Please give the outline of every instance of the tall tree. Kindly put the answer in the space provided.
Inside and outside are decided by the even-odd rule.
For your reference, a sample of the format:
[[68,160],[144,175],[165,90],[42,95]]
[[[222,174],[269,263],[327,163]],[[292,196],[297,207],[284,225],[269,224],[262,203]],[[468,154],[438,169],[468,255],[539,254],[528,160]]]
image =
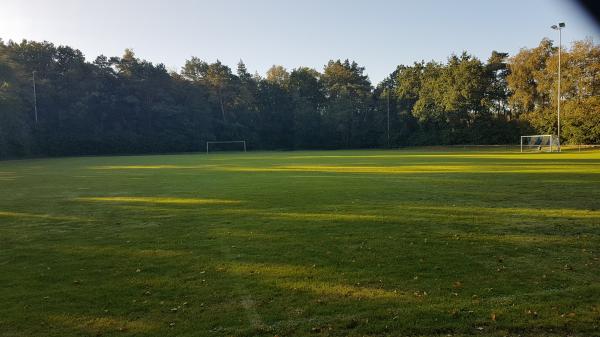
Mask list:
[[263,145],[268,148],[282,148],[289,149],[293,148],[293,124],[294,118],[289,89],[289,74],[286,69],[281,66],[273,66],[267,73],[267,77],[260,81],[259,89],[260,103],[260,110],[259,114],[261,123],[260,134]]
[[364,67],[360,67],[356,62],[332,60],[325,66],[321,79],[324,87],[327,103],[324,115],[328,143],[335,147],[359,147],[364,139],[367,117],[372,106],[371,95],[371,84],[368,78],[364,73]]
[[540,42],[538,47],[531,49],[523,49],[511,59],[509,68],[511,73],[507,77],[508,87],[512,94],[509,98],[509,102],[511,106],[512,113],[527,120],[538,130],[544,133],[551,133],[555,124],[550,116],[548,108],[552,99],[552,93],[548,91],[549,74],[545,71],[547,62],[553,54],[555,49],[550,40],[545,39]]
[[319,79],[321,75],[315,70],[310,68],[302,67],[293,70],[289,76],[289,88],[293,107],[294,125],[294,148],[317,148],[324,147],[322,129],[322,112],[324,108],[325,99],[323,86]]
[[[598,97],[600,93],[600,46],[594,44],[591,40],[575,42],[570,50],[563,47],[561,58],[561,124],[564,131],[561,135],[563,141],[578,143],[592,143],[600,141],[599,135],[600,131],[600,110],[598,104]],[[523,49],[512,58],[510,65],[511,74],[507,77],[508,87],[512,94],[509,99],[513,109],[521,113],[524,120],[530,123],[537,133],[556,133],[557,128],[558,82],[558,48],[554,47],[551,41],[543,40],[538,47],[531,49]]]
[[233,95],[235,78],[228,66],[224,65],[218,60],[214,63],[209,64],[195,57],[193,57],[186,62],[182,70],[182,74],[190,80],[202,83],[210,89],[214,100],[218,103],[219,110],[220,110],[223,122],[227,124],[227,119],[226,106],[231,103],[231,99]]
[[8,48],[0,38],[0,159],[30,154],[32,150],[31,119],[28,113],[30,109],[27,108],[28,102],[20,97],[20,93],[25,89],[23,81],[27,78],[26,74],[21,67],[10,59],[8,52]]

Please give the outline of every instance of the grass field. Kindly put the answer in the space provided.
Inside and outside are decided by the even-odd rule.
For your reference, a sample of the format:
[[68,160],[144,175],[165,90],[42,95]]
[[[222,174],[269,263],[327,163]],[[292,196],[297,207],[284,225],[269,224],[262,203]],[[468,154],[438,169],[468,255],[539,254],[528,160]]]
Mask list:
[[0,162],[0,336],[422,336],[472,335],[501,336],[600,336],[600,150],[583,153],[525,154],[496,151],[401,151],[278,152],[48,159]]

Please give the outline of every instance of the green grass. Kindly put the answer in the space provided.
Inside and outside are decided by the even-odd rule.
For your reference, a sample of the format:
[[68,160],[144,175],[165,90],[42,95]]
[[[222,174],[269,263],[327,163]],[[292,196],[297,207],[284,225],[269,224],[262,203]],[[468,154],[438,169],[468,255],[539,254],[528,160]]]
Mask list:
[[600,336],[600,152],[527,154],[493,151],[402,151],[348,151],[70,158],[0,162],[0,336],[410,336],[482,335],[503,336]]

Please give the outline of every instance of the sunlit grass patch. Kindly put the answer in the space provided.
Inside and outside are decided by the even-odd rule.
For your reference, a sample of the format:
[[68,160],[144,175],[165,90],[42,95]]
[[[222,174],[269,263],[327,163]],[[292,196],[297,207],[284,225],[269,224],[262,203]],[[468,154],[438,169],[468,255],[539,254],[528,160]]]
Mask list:
[[64,245],[66,246],[56,246],[54,249],[62,253],[84,255],[108,255],[125,257],[146,258],[172,258],[190,255],[189,251],[160,249],[137,249],[133,247],[115,246],[82,245],[80,246]]
[[25,219],[42,219],[62,221],[92,221],[91,219],[87,219],[76,216],[65,216],[46,214],[26,213],[22,212],[0,211],[0,217],[9,217]]
[[179,208],[175,209],[171,207],[167,204],[160,207],[152,204],[146,203],[135,203],[131,204],[116,204],[112,207],[126,211],[134,211],[140,213],[151,212],[155,214],[154,216],[165,215],[171,216],[171,217],[175,216],[179,214],[185,210],[184,208]]
[[411,165],[407,164],[396,166],[354,166],[350,165],[340,166],[314,165],[286,165],[267,167],[224,167],[218,168],[219,170],[235,172],[320,172],[343,173],[393,174],[415,174],[438,173],[533,173],[537,174],[544,173],[580,173],[593,174],[600,173],[600,165],[593,164],[585,165],[579,165],[575,167],[567,165],[539,165],[534,167],[509,165],[448,165],[444,164],[432,165]]
[[105,202],[128,203],[140,203],[163,204],[193,205],[229,204],[237,204],[241,201],[233,200],[216,199],[198,198],[188,198],[166,197],[136,197],[116,196],[111,197],[85,197],[77,198],[74,200],[89,202]]
[[11,181],[16,179],[20,177],[17,172],[7,171],[0,171],[0,181]]
[[254,230],[245,230],[234,228],[217,228],[215,229],[211,229],[209,232],[222,237],[230,237],[242,239],[257,239],[264,240],[285,239],[286,235],[282,233],[278,234],[266,233],[262,231]]
[[470,234],[461,236],[461,239],[470,240],[478,242],[484,242],[495,245],[501,243],[526,245],[546,244],[544,245],[559,244],[565,245],[581,243],[581,241],[585,239],[581,237],[566,237],[558,235],[546,235],[542,234],[536,235],[528,235],[520,234],[522,235],[498,234]]
[[122,318],[111,316],[94,316],[75,314],[50,314],[47,319],[50,324],[57,325],[61,325],[73,329],[79,330],[89,334],[94,334],[101,335],[107,333],[123,332],[144,333],[148,333],[157,328],[157,323],[149,321],[137,319],[138,320],[129,320]]
[[89,167],[90,169],[101,170],[154,170],[177,169],[202,169],[212,167],[216,165],[204,164],[206,165],[111,165],[95,166]]
[[282,278],[315,275],[319,273],[316,269],[309,266],[292,265],[286,264],[249,263],[231,263],[225,265],[224,268],[229,272],[242,275],[260,274],[269,277],[278,277]]
[[346,221],[362,221],[366,220],[371,221],[376,220],[380,220],[383,218],[375,215],[355,214],[348,214],[332,212],[330,213],[310,213],[288,212],[265,212],[260,214],[264,215],[263,216],[275,219],[305,220],[314,221],[333,221],[337,220]]
[[377,288],[356,286],[332,282],[313,280],[308,280],[287,281],[275,280],[276,285],[289,290],[298,291],[307,291],[320,296],[330,296],[340,298],[346,297],[364,299],[386,299],[409,300],[414,301],[414,298],[405,295],[394,290],[386,290]]
[[455,214],[466,215],[495,216],[509,217],[513,216],[530,217],[546,217],[567,218],[590,219],[600,219],[600,211],[596,210],[566,209],[554,209],[539,207],[540,208],[517,207],[503,207],[459,206],[415,205],[399,205],[397,207],[403,210],[419,213],[425,212],[446,215],[457,215]]
[[221,170],[239,172],[321,172],[344,173],[363,173],[386,174],[411,173],[420,173],[425,172],[434,173],[453,172],[451,171],[459,172],[465,170],[465,167],[461,166],[418,166],[414,165],[394,166],[337,166],[315,165],[282,165],[284,166],[262,167],[229,167],[223,168]]
[[175,289],[182,286],[182,284],[186,283],[186,288],[189,288],[189,284],[178,278],[173,276],[162,276],[148,275],[145,273],[142,272],[138,273],[132,273],[127,277],[126,282],[128,284],[146,289],[152,289],[165,291],[163,290],[168,289]]
[[376,154],[368,154],[356,155],[349,151],[348,154],[332,155],[294,155],[286,156],[285,159],[307,159],[311,160],[342,159],[364,159],[381,160],[390,159],[398,161],[405,159],[413,160],[416,159],[464,159],[471,160],[475,159],[496,160],[523,161],[552,160],[561,161],[582,160],[591,162],[600,160],[600,151],[595,151],[583,154],[579,153],[529,153],[507,152],[503,151],[499,152],[464,152],[460,151],[452,152],[445,151],[429,152],[421,152],[417,153],[409,151],[402,151],[388,152]]
[[327,212],[301,212],[277,211],[273,211],[260,209],[242,208],[224,208],[226,209],[208,210],[203,214],[217,214],[242,215],[263,219],[307,221],[377,221],[390,220],[390,218],[385,216],[368,214],[359,214],[351,212],[339,212],[335,211]]
[[330,281],[326,279],[333,277],[330,270],[325,270],[315,267],[279,264],[243,263],[225,265],[226,272],[248,277],[253,276],[259,279],[270,283],[282,288],[294,291],[307,291],[322,296],[344,297],[370,299],[392,299],[411,298],[395,290],[388,290],[380,288],[352,285]]

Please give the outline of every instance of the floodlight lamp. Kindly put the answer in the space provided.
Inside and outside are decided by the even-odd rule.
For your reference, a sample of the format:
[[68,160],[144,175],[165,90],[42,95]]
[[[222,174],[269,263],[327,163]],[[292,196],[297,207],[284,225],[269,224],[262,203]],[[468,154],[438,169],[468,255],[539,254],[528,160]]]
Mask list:
[[561,28],[565,27],[565,23],[564,22],[560,22],[562,23],[559,23],[559,27]]
[[558,29],[557,25],[552,25],[551,28],[556,30],[557,29]]

